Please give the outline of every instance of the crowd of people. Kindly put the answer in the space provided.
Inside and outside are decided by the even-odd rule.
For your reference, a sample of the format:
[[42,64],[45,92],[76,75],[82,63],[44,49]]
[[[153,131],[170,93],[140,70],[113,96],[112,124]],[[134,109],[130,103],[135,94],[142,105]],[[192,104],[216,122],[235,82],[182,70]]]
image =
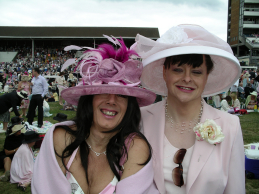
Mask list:
[[[131,194],[187,193],[194,194],[245,193],[245,176],[242,132],[238,116],[226,113],[231,109],[235,112],[241,109],[240,98],[250,98],[247,108],[254,105],[256,89],[246,93],[246,87],[257,87],[251,76],[252,72],[243,72],[238,80],[240,73],[240,65],[228,44],[202,27],[195,25],[179,25],[170,29],[156,41],[140,35],[136,36],[136,42],[130,49],[125,46],[123,39],[107,38],[116,46],[109,44],[101,44],[95,49],[91,49],[83,54],[80,60],[66,60],[66,70],[61,72],[59,65],[41,67],[40,62],[28,67],[22,64],[2,64],[3,87],[11,85],[15,88],[15,80],[18,88],[6,94],[16,95],[18,107],[21,103],[22,115],[27,114],[27,121],[31,125],[34,118],[36,107],[38,107],[38,128],[42,126],[44,111],[44,101],[49,102],[56,101],[65,108],[76,110],[76,118],[72,121],[66,121],[66,116],[59,113],[56,117],[65,122],[58,123],[49,129],[45,136],[36,159],[31,147],[40,139],[36,132],[28,131],[23,134],[24,125],[20,113],[7,128],[7,135],[0,163],[5,172],[0,180],[18,184],[18,188],[25,190],[31,182],[32,193],[61,193],[68,194],[72,193]],[[207,104],[205,99],[219,93],[221,111]],[[157,97],[156,93],[163,96],[165,100],[154,103]],[[245,85],[242,93],[239,84],[233,85],[234,81]],[[70,50],[76,46],[69,46]],[[16,144],[9,143],[16,140]],[[258,79],[255,73],[254,80]]]
[[226,112],[233,114],[243,112],[245,111],[240,111],[242,110],[246,110],[245,112],[250,111],[258,111],[259,93],[259,70],[250,70],[244,69],[241,74],[237,82],[233,85],[226,91],[220,94],[216,95],[212,97],[213,101],[213,105],[214,107]]

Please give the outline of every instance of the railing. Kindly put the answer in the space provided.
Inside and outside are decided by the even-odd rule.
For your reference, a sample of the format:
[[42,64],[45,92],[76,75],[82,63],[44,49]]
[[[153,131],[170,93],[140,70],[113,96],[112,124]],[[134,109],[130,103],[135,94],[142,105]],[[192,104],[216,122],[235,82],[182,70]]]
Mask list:
[[[247,42],[252,45],[259,45],[259,42],[257,42],[254,40],[252,41],[247,38],[246,37],[246,42]],[[259,40],[258,39],[258,41],[259,41]]]
[[252,11],[259,12],[259,8],[244,8],[244,11]]
[[246,42],[253,46],[255,45],[258,46],[259,44],[259,39],[258,37],[258,42],[252,41],[247,38],[250,37],[257,37],[253,35],[242,35],[243,38],[245,38]]
[[243,21],[244,24],[255,24],[255,21]]

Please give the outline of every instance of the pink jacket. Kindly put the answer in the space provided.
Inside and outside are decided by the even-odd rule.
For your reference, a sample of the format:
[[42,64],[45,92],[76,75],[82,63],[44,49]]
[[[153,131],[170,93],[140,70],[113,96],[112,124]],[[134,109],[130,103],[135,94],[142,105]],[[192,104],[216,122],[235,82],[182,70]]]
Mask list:
[[[245,194],[245,177],[244,158],[245,160],[243,143],[242,132],[238,117],[215,109],[208,105],[204,102],[203,113],[201,119],[201,123],[208,119],[212,119],[221,127],[225,137],[223,142],[215,146],[203,141],[196,141],[194,147],[187,177],[186,194],[193,194]],[[163,153],[164,155],[163,145],[165,122],[165,101],[164,101],[141,108],[142,120],[142,129],[145,135],[152,147],[153,151],[153,157],[154,179],[158,189],[161,194],[166,194],[165,190],[163,168]]]
[[[60,193],[65,194],[71,194],[71,188],[70,184],[67,179],[64,175],[59,166],[56,159],[53,147],[53,132],[56,126],[61,125],[71,125],[75,123],[71,121],[67,121],[65,122],[56,124],[48,131],[41,146],[40,151],[35,161],[34,170],[31,187],[32,194],[56,194]],[[116,186],[116,194],[152,194],[157,194],[159,193],[154,184],[153,177],[154,179],[154,174],[152,166],[152,159],[147,165],[146,165],[139,171],[137,173],[118,182]]]

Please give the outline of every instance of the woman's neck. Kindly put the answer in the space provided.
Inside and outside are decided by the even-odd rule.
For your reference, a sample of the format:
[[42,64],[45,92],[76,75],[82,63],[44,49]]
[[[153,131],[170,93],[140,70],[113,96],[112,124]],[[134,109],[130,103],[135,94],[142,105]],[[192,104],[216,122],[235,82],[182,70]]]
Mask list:
[[106,149],[107,145],[112,137],[115,135],[115,132],[111,133],[103,133],[104,130],[98,129],[96,129],[93,125],[90,130],[90,134],[86,141],[96,152],[104,152]]
[[199,115],[201,110],[201,98],[198,98],[188,102],[182,102],[176,99],[169,96],[168,95],[167,101],[168,105],[167,106],[167,110],[169,114],[172,118],[174,122],[179,123],[191,121],[197,118],[198,118]]

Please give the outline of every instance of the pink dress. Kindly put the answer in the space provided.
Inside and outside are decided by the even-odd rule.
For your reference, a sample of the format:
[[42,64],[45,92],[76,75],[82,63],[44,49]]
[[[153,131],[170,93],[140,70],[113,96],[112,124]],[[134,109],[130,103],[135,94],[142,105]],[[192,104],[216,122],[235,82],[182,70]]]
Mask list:
[[[24,90],[28,92],[28,97],[30,94],[30,87],[29,82],[22,82],[21,88],[22,87],[23,88],[24,87],[23,91]],[[29,106],[29,100],[22,100],[23,103],[24,101],[23,105],[20,106],[20,108],[28,108]]]

